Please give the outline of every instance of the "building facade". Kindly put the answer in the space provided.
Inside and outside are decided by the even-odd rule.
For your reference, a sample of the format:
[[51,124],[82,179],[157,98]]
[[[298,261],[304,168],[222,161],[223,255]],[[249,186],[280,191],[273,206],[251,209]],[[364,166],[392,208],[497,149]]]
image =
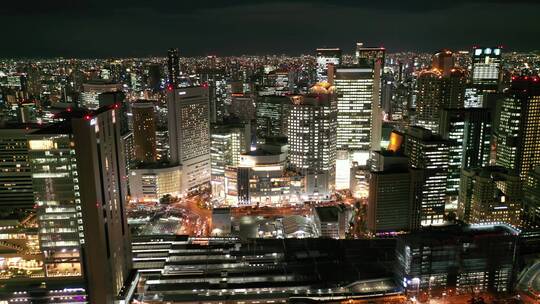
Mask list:
[[170,150],[170,161],[174,164],[179,164],[183,166],[182,183],[183,191],[188,191],[210,182],[211,178],[210,151],[210,125],[209,100],[208,89],[204,87],[187,87],[168,91],[167,97],[168,111],[168,123]]
[[290,148],[290,164],[292,169],[307,177],[307,194],[315,196],[327,196],[335,183],[335,174],[337,127],[337,105],[333,93],[333,87],[314,87],[311,94],[290,96],[292,104],[288,125],[288,132],[287,136]]

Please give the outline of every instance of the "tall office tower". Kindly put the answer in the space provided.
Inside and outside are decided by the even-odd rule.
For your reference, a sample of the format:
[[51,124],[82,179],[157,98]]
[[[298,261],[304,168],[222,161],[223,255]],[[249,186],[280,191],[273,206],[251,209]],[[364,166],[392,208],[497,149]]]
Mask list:
[[411,86],[401,83],[400,83],[393,89],[392,100],[392,106],[391,115],[393,121],[400,120],[404,122],[404,123],[408,123],[411,115],[412,99]]
[[424,70],[419,73],[416,85],[417,94],[416,99],[417,124],[436,133],[439,133],[439,117],[441,109],[446,108],[463,108],[465,98],[466,78],[466,74],[462,69],[454,68],[449,71],[448,76],[443,76],[443,71],[436,69]]
[[440,134],[445,139],[454,141],[457,144],[450,147],[449,166],[449,172],[447,188],[447,194],[449,198],[451,206],[447,205],[447,209],[457,207],[457,197],[459,192],[461,173],[461,168],[481,167],[488,166],[491,147],[491,137],[492,133],[491,122],[491,117],[489,109],[479,108],[442,109],[440,113]]
[[210,95],[210,108],[211,122],[214,123],[218,122],[222,122],[225,117],[226,113],[225,102],[229,97],[227,93],[227,83],[225,73],[225,71],[216,69],[209,69],[206,74],[202,75],[201,80],[206,82],[208,86]]
[[540,138],[540,78],[537,76],[531,77],[526,76],[513,79],[510,89],[506,93],[501,105],[499,123],[496,135],[497,144],[496,151],[496,164],[516,172],[521,178],[523,182],[529,173],[534,170],[536,166],[540,165],[540,141],[537,139]]
[[263,79],[263,83],[265,87],[265,93],[268,94],[277,95],[281,96],[290,94],[294,92],[295,80],[295,72],[291,70],[283,69],[277,69],[267,73]]
[[210,152],[210,146],[209,101],[208,88],[202,87],[185,87],[187,88],[169,90],[167,96],[168,120],[168,124],[170,148],[170,162],[183,165],[182,184],[183,190],[189,190],[210,182],[211,177]]
[[179,53],[177,48],[173,48],[168,50],[167,72],[168,72],[167,77],[167,81],[169,88],[177,88],[177,87],[179,83],[180,76]]
[[[380,151],[380,144],[382,137],[382,123],[383,115],[381,99],[382,79],[382,75],[384,70],[385,60],[385,48],[379,47],[366,47],[361,43],[356,43],[355,64],[362,66],[366,64],[373,69],[373,99],[371,114],[371,136],[370,149],[373,151]],[[358,162],[362,165],[363,159]]]
[[449,71],[447,76],[444,76],[445,71],[443,72],[442,87],[441,92],[442,102],[442,106],[448,108],[463,108],[464,106],[466,86],[467,86],[467,75],[466,71],[460,68],[454,68]]
[[130,275],[131,263],[131,246],[125,211],[127,192],[124,173],[124,163],[118,122],[120,118],[119,113],[113,106],[99,109],[93,112],[83,112],[71,113],[70,118],[64,121],[39,130],[28,135],[30,162],[32,173],[34,194],[37,207],[37,220],[39,224],[39,244],[44,257],[43,264],[46,278],[55,279],[63,276],[67,280],[78,278],[84,281],[91,303],[115,303],[122,297],[123,287]]
[[387,120],[391,120],[394,113],[392,111],[392,101],[396,84],[394,79],[394,75],[390,73],[386,73],[388,74],[383,75],[381,83],[381,98],[380,96],[381,101],[380,103],[382,111],[386,114]]
[[483,167],[485,168],[463,169],[462,174],[459,197],[459,204],[457,214],[459,218],[467,223],[486,223],[503,222],[517,227],[521,226],[521,203],[522,199],[521,186],[521,182],[519,176],[504,168],[500,167]]
[[156,141],[156,125],[154,109],[154,104],[150,101],[139,101],[132,104],[133,128],[135,155],[135,161],[145,163],[152,163],[157,160]]
[[41,91],[42,90],[41,83],[41,77],[42,79],[40,66],[34,63],[35,64],[31,64],[24,68],[26,73],[27,73],[28,85],[28,93],[31,98],[40,99]]
[[524,230],[531,231],[538,231],[540,228],[540,165],[536,169],[530,172],[523,186],[523,221],[522,225]]
[[341,64],[342,57],[342,53],[341,49],[337,48],[318,48],[316,51],[316,62],[317,66],[316,71],[316,80],[319,82],[329,81],[328,74],[328,65],[337,66]]
[[147,68],[147,86],[151,89],[155,91],[159,91],[161,86],[161,66],[158,64],[150,64]]
[[370,172],[369,185],[369,193],[367,211],[367,229],[373,234],[388,232],[408,231],[411,227],[411,220],[414,211],[413,209],[411,191],[411,174],[408,168],[408,160],[405,156],[389,151],[375,151],[372,165],[375,165]]
[[455,59],[452,51],[448,50],[441,50],[443,51],[437,53],[433,55],[432,60],[432,67],[442,72],[443,77],[448,77],[450,74],[455,65]]
[[240,162],[240,155],[250,151],[251,137],[251,128],[250,124],[237,121],[228,121],[221,124],[215,124],[211,126],[211,162],[212,192],[215,198],[225,198],[225,172],[227,167],[237,167]]
[[362,61],[367,63],[373,65],[378,61],[381,65],[380,73],[381,71],[381,74],[384,68],[385,60],[385,48],[381,47],[370,47],[364,46],[364,44],[360,42],[356,43],[355,60],[355,64],[361,63]]
[[99,95],[104,93],[111,92],[121,92],[122,88],[121,84],[102,80],[96,80],[89,82],[82,84],[82,90],[80,94],[80,106],[89,109],[94,110],[100,107]]
[[124,92],[106,92],[99,94],[98,98],[100,107],[113,107],[117,108],[119,119],[121,142],[123,149],[125,164],[125,176],[129,176],[130,170],[135,161],[135,157],[134,138],[132,130],[133,128],[133,122],[131,114],[130,103],[126,99]]
[[5,211],[9,209],[31,209],[35,204],[33,195],[32,182],[32,175],[30,169],[28,155],[28,145],[26,135],[34,129],[27,129],[27,125],[18,125],[8,126],[0,129],[0,208]]
[[258,99],[256,109],[257,137],[260,138],[276,136],[285,136],[287,132],[287,124],[291,106],[291,103],[289,98],[285,96],[263,96]]
[[497,91],[501,80],[502,62],[502,49],[498,47],[494,48],[486,47],[488,48],[474,48],[472,55],[472,84],[476,86],[483,91],[493,92]]
[[245,122],[249,122],[256,119],[256,95],[250,92],[244,93],[233,93],[231,97],[231,103],[228,107],[228,112],[230,116],[238,118]]
[[326,85],[313,87],[310,94],[304,95],[295,95],[290,97],[292,104],[288,124],[287,136],[290,147],[290,162],[292,168],[307,177],[307,195],[322,196],[328,195],[335,182],[337,110],[333,87]]
[[358,65],[347,67],[337,67],[335,73],[334,83],[337,95],[337,105],[338,109],[337,149],[349,151],[353,160],[365,165],[369,156],[369,152],[372,147],[372,137],[376,137],[374,134],[373,120],[374,111],[377,112],[378,104],[378,89],[375,83],[376,79],[381,79],[374,74],[376,74],[374,66],[363,63]]
[[409,165],[412,169],[414,182],[413,190],[415,208],[420,212],[413,216],[413,227],[435,225],[444,223],[445,208],[450,148],[455,144],[452,141],[446,140],[434,134],[429,130],[421,127],[410,127],[407,133],[405,148],[405,153],[409,158]]
[[438,120],[439,110],[441,109],[442,97],[442,74],[437,70],[423,70],[418,74],[416,85],[416,122],[417,124],[434,132],[438,132]]

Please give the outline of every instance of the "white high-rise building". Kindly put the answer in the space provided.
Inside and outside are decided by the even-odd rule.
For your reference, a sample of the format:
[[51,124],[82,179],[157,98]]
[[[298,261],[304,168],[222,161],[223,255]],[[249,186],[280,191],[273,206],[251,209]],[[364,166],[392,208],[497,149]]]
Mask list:
[[114,83],[107,81],[99,80],[95,80],[84,84],[80,96],[80,102],[81,106],[90,109],[97,109],[100,107],[99,96],[100,94],[108,92],[121,92],[122,88],[121,84]]
[[378,106],[378,88],[375,84],[376,79],[380,79],[380,77],[376,77],[374,67],[367,64],[345,67],[337,67],[334,76],[334,84],[337,94],[337,106],[338,110],[337,119],[338,126],[337,131],[337,149],[349,151],[351,158],[363,165],[364,165],[369,157],[369,152],[372,147],[373,135],[375,129],[380,132],[380,128],[375,128],[374,123],[377,119],[373,115],[379,115]]
[[472,56],[472,81],[474,85],[488,86],[492,86],[495,91],[500,81],[500,75],[502,67],[502,52],[501,48],[488,48],[474,48]]
[[326,83],[325,87],[319,86],[312,87],[311,94],[290,96],[292,104],[288,121],[287,135],[290,147],[290,161],[292,168],[299,172],[307,177],[306,181],[307,195],[315,197],[326,197],[335,184],[336,146],[337,112],[337,106],[333,92],[333,88]]
[[182,190],[189,190],[210,182],[211,177],[210,154],[210,131],[209,92],[207,88],[201,87],[183,87],[185,88],[170,89],[167,96],[168,106],[168,122],[170,149],[170,162],[182,165]]

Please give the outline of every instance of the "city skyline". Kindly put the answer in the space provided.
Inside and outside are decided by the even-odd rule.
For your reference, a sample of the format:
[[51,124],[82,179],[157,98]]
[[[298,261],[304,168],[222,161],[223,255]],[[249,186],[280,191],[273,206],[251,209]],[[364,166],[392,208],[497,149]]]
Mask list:
[[243,0],[171,1],[117,0],[28,0],[0,5],[0,19],[5,23],[0,51],[0,303],[161,304],[275,304],[288,303],[365,304],[540,304],[540,46],[538,20],[540,0],[373,1],[347,0]]

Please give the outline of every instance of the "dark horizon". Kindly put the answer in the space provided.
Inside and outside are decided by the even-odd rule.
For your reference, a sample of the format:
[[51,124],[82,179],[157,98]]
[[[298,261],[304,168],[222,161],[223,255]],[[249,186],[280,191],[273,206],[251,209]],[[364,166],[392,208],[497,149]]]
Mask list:
[[0,18],[12,28],[3,32],[3,46],[0,50],[0,58],[117,58],[165,56],[167,48],[178,47],[183,58],[210,55],[224,56],[283,54],[294,55],[314,53],[314,48],[326,46],[339,47],[349,54],[357,41],[370,45],[386,47],[390,53],[406,51],[434,52],[443,48],[458,50],[469,49],[474,45],[485,46],[503,45],[510,51],[529,51],[540,50],[540,40],[535,39],[540,32],[536,22],[540,9],[540,2],[531,0],[506,1],[502,0],[462,0],[433,3],[427,0],[403,1],[394,0],[359,3],[353,0],[335,0],[330,3],[320,0],[294,0],[286,1],[210,0],[203,3],[183,1],[176,3],[160,0],[150,2],[141,0],[94,1],[80,1],[58,0],[53,3],[33,0],[23,2],[7,2],[0,9]]

